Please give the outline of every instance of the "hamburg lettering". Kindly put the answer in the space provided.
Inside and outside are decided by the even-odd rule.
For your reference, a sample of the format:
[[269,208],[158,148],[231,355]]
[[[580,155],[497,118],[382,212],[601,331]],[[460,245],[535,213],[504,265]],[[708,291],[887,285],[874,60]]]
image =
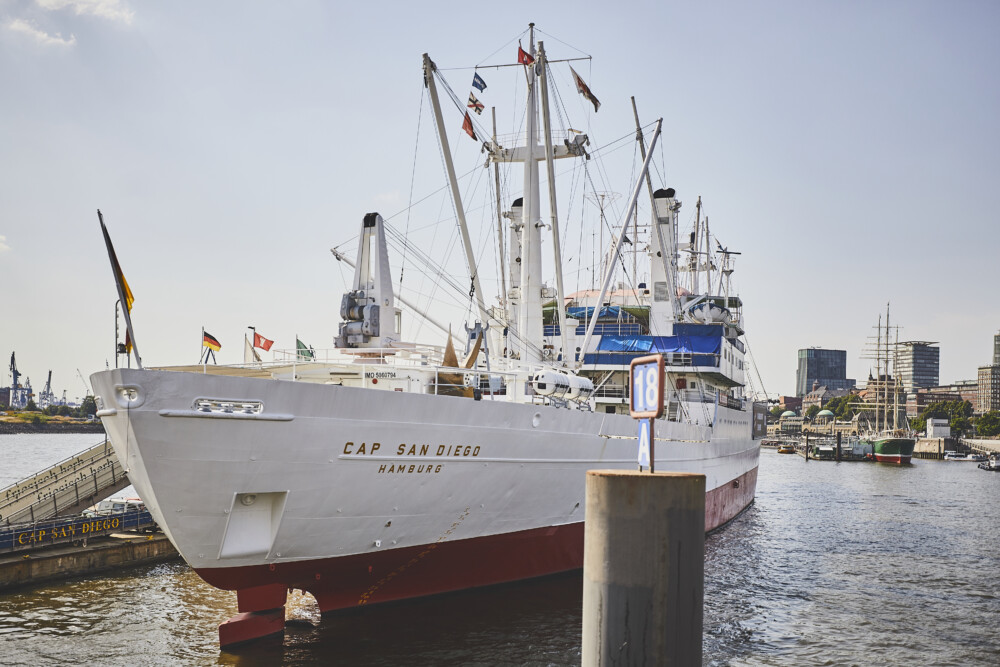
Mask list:
[[436,473],[440,473],[444,464],[408,464],[383,464],[379,466],[378,474],[413,474]]

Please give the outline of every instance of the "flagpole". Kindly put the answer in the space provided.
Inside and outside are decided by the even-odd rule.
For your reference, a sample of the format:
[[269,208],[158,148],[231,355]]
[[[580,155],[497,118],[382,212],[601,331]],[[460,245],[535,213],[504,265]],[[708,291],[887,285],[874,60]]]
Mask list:
[[123,287],[121,283],[124,278],[117,260],[110,237],[103,220],[103,216],[99,208],[97,212],[108,252],[114,275],[116,287],[119,299],[124,306],[123,309],[128,334],[136,360],[138,369],[142,370],[141,358],[138,350],[130,316],[130,311]]

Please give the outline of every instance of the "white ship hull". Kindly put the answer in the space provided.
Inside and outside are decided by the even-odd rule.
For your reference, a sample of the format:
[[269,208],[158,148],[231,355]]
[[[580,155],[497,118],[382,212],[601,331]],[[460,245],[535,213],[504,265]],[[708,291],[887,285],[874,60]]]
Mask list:
[[[147,507],[186,561],[213,586],[241,591],[241,611],[253,611],[249,591],[310,590],[324,611],[548,574],[582,567],[585,474],[588,469],[633,468],[636,464],[636,422],[629,417],[548,406],[289,381],[174,372],[119,369],[97,373],[91,378],[102,409],[99,413],[119,457]],[[714,426],[658,420],[654,453],[657,470],[706,474],[706,531],[728,522],[754,499],[760,443],[751,439],[750,412],[715,406]],[[260,412],[199,411],[197,399],[261,404]]]

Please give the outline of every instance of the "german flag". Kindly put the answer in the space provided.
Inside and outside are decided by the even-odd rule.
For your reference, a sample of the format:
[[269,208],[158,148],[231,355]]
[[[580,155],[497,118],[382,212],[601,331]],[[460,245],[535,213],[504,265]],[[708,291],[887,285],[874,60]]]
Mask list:
[[203,332],[203,347],[207,347],[214,351],[218,351],[221,349],[221,345],[216,338],[207,332]]

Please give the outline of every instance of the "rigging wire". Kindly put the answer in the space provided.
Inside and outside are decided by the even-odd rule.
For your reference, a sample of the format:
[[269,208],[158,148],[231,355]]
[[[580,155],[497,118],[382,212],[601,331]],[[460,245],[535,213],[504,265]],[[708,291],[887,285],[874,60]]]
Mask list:
[[[413,163],[411,171],[411,180],[409,192],[408,203],[406,209],[406,227],[405,236],[409,235],[411,215],[413,207],[413,198],[414,186],[417,169],[417,162],[424,98],[426,87],[421,85],[421,90],[420,103],[418,109],[417,127],[413,157]],[[403,281],[406,259],[405,246],[404,248],[400,263],[399,292],[402,292]]]

